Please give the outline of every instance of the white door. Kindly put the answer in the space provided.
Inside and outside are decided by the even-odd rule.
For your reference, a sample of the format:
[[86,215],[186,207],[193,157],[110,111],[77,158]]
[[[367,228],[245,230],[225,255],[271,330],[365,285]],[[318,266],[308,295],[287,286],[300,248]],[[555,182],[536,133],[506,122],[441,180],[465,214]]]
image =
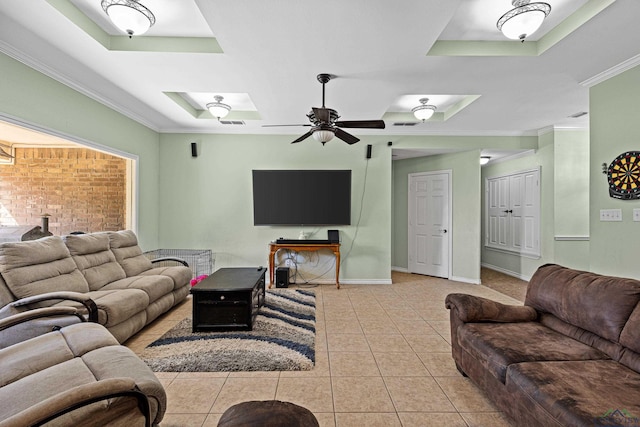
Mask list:
[[450,278],[450,258],[449,254],[451,242],[450,217],[450,171],[443,172],[414,174],[409,174],[409,199],[408,204],[409,220],[408,239],[409,243],[408,254],[408,268],[410,272],[445,278]]

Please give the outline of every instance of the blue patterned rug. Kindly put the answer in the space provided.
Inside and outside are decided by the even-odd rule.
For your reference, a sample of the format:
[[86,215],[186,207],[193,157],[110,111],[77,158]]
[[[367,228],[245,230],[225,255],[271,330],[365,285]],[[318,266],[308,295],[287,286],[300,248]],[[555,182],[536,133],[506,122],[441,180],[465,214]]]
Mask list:
[[265,304],[259,311],[251,331],[215,332],[192,332],[191,318],[187,318],[179,322],[176,326],[145,348],[140,356],[155,372],[210,372],[311,370],[315,362],[315,293],[304,290],[275,289],[266,291]]

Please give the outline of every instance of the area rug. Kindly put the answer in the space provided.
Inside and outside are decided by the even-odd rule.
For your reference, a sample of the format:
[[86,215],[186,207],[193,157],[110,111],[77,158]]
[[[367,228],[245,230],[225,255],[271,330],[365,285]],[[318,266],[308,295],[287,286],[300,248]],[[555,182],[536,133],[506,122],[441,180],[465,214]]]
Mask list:
[[264,306],[258,312],[252,331],[214,332],[192,332],[191,318],[187,318],[179,322],[176,326],[145,348],[140,356],[155,372],[210,372],[311,370],[315,362],[315,293],[305,290],[275,289],[266,291]]

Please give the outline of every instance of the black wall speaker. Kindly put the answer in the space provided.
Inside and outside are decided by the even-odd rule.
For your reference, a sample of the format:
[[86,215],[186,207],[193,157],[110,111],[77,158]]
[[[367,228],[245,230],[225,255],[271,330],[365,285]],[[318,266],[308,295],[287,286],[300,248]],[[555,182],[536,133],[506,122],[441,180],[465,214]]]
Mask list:
[[191,144],[191,153],[192,157],[196,157],[198,156],[197,149],[197,143],[193,142]]
[[339,243],[339,230],[328,230],[328,239],[330,243]]
[[290,269],[287,267],[277,267],[275,271],[275,276],[276,288],[287,288],[289,284],[289,273]]
[[367,144],[366,158],[369,159],[371,158],[372,154],[372,146],[370,143],[368,146]]

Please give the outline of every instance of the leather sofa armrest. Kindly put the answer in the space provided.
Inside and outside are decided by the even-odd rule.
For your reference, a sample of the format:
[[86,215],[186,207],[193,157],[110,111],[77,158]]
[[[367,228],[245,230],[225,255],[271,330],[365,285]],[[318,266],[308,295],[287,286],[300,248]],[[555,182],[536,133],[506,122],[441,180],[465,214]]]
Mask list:
[[74,316],[78,317],[82,322],[87,321],[75,307],[47,307],[45,308],[39,308],[19,313],[0,320],[0,331],[22,323],[45,317],[62,316],[60,315]]
[[161,258],[157,258],[149,260],[153,263],[151,264],[160,262],[173,261],[179,263],[186,267],[190,267],[187,261],[183,259],[174,257],[159,257]]
[[17,307],[26,306],[35,303],[50,300],[69,300],[78,302],[84,305],[88,313],[88,320],[91,322],[98,323],[98,308],[94,301],[86,294],[75,292],[50,292],[20,299],[9,304],[12,306]]
[[[119,397],[132,397],[137,399],[139,408],[146,420],[145,425],[149,427],[152,425],[149,402],[147,396],[138,389],[133,379],[129,378],[112,378],[78,386],[48,398],[29,408],[16,414],[9,418],[0,422],[0,426],[5,427],[31,426],[42,425],[76,409],[104,400]],[[91,424],[91,420],[84,420],[87,424]]]
[[464,323],[475,322],[524,322],[537,320],[537,311],[531,307],[526,306],[508,305],[473,295],[455,293],[447,295],[445,302],[445,307],[455,312],[460,321]]

